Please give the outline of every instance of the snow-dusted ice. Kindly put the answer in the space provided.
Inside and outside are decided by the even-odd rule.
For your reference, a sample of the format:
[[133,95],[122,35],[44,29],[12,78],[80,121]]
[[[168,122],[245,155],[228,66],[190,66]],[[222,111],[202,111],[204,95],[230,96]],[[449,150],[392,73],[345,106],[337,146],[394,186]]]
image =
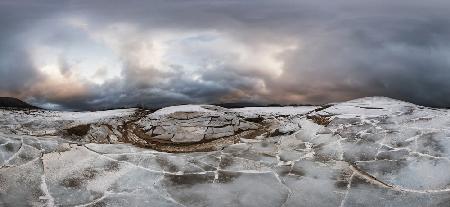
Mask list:
[[383,97],[370,97],[325,106],[265,107],[230,109],[208,105],[187,105],[164,108],[155,112],[139,109],[114,110],[101,112],[68,112],[0,110],[0,206],[337,206],[450,206],[450,110],[429,108]]

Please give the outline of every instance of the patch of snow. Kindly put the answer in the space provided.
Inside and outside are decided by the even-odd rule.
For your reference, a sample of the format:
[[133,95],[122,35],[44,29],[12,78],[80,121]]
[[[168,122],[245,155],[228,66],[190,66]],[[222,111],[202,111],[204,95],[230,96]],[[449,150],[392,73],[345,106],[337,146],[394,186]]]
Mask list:
[[64,120],[72,120],[83,123],[90,123],[95,122],[101,120],[114,118],[128,116],[133,114],[136,110],[137,109],[132,108],[130,109],[125,109],[109,110],[105,111],[87,112],[61,112],[59,115],[60,118]]
[[294,115],[305,114],[318,108],[317,106],[287,106],[285,107],[247,107],[234,109],[230,109],[233,111],[238,112],[245,114],[249,114],[254,115],[254,114],[261,115]]
[[170,114],[176,112],[214,112],[214,111],[206,109],[207,108],[202,107],[202,105],[179,105],[177,106],[172,106],[163,108],[158,110],[151,114],[152,117],[158,117]]

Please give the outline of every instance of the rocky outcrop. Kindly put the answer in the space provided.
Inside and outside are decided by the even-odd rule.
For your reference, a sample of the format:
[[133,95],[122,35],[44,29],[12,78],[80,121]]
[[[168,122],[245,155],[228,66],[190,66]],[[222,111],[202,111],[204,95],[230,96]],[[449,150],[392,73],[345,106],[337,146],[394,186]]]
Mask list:
[[171,152],[207,151],[219,149],[225,145],[238,142],[240,137],[243,137],[252,139],[263,134],[270,135],[269,130],[277,127],[278,122],[272,119],[265,119],[260,116],[250,116],[223,108],[214,106],[201,106],[205,111],[184,111],[181,106],[178,111],[161,114],[154,114],[149,111],[139,109],[126,121],[117,121],[76,125],[71,126],[65,129],[63,134],[67,136],[68,139],[85,143],[131,143],[138,146]]

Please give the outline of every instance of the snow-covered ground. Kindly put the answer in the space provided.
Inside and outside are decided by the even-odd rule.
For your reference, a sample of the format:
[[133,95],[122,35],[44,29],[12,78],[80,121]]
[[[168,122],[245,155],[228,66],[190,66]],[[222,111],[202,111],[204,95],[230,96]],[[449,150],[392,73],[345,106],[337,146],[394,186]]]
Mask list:
[[53,134],[60,130],[70,125],[88,124],[93,123],[111,122],[117,119],[125,119],[135,113],[136,109],[130,108],[132,109],[122,109],[105,111],[87,112],[68,112],[58,111],[36,110],[10,110],[0,109],[0,131],[6,133],[18,134],[39,135]]
[[317,106],[287,106],[285,107],[248,107],[233,109],[233,111],[234,111],[250,115],[267,115],[280,116],[291,115],[300,114],[304,114],[318,108]]
[[207,106],[209,105],[180,105],[176,106],[172,106],[160,109],[151,114],[152,117],[156,118],[176,112],[212,112],[212,110],[207,109]]
[[[329,107],[256,107],[229,109],[206,105],[187,105],[164,108],[153,113],[136,109],[116,110],[100,112],[61,112],[39,111],[31,113],[20,111],[0,110],[0,206],[440,206],[449,206],[450,190],[450,110],[417,106],[413,104],[382,97],[370,97],[334,104]],[[69,128],[88,125],[84,134],[79,137],[65,133]],[[169,153],[170,150],[185,153]]]

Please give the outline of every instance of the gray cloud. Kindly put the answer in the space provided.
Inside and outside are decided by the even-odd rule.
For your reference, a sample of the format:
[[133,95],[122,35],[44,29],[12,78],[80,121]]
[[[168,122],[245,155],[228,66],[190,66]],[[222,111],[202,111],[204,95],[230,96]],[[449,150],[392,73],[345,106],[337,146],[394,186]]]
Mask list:
[[[448,17],[450,3],[441,0],[423,1],[290,1],[261,1],[255,2],[238,0],[226,1],[101,1],[46,1],[6,1],[0,2],[0,22],[2,26],[0,36],[0,94],[20,97],[42,105],[50,103],[67,109],[90,109],[144,104],[152,106],[161,106],[185,103],[210,103],[236,101],[249,101],[265,103],[323,103],[345,100],[365,96],[387,96],[430,106],[450,106],[450,21]],[[54,75],[42,69],[43,65],[50,65],[53,56],[57,56],[55,64],[62,77]]]

